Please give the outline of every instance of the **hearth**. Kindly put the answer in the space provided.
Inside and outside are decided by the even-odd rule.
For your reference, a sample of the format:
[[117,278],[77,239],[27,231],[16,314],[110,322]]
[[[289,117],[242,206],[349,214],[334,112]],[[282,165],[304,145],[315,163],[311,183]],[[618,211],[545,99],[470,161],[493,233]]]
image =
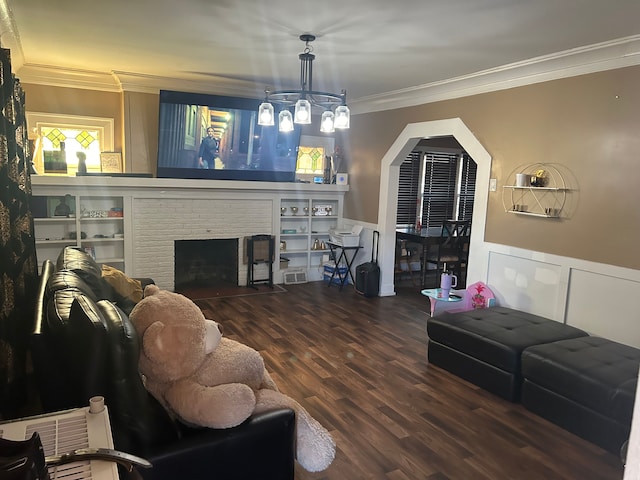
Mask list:
[[180,240],[174,240],[174,290],[179,293],[196,288],[204,288],[228,286],[238,286],[238,248],[239,242],[237,238],[228,239]]

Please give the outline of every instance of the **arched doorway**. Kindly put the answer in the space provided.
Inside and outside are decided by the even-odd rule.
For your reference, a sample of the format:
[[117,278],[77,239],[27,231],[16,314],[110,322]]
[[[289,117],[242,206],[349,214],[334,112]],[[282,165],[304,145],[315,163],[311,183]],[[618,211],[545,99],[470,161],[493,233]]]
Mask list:
[[481,280],[484,231],[488,196],[491,156],[459,118],[408,124],[401,133],[382,159],[378,222],[380,233],[380,252],[379,261],[381,269],[381,281],[380,296],[395,295],[394,282],[395,235],[399,170],[400,165],[421,139],[433,137],[452,136],[478,164],[474,202],[473,224],[467,277],[472,281]]

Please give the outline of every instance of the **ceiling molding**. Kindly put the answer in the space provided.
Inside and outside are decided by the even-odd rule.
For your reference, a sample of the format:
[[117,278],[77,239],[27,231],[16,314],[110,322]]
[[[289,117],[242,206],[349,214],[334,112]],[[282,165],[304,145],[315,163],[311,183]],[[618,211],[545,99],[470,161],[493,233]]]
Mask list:
[[[376,95],[348,100],[352,114],[357,114],[408,107],[506,89],[553,80],[631,66],[640,65],[640,34],[607,42],[565,51],[441,81]],[[52,66],[24,64],[15,72],[23,83],[118,92],[124,91],[156,94],[161,90],[172,90],[258,98],[263,91],[256,86],[245,88],[224,84],[219,81],[188,80],[120,71],[104,72],[66,69]],[[4,3],[0,0],[0,10]]]
[[25,64],[16,71],[16,75],[23,84],[31,84],[61,87],[85,89],[114,92],[120,92],[121,88],[117,79],[112,73],[82,70],[68,69],[44,65]]
[[349,104],[352,114],[366,113],[408,107],[506,89],[591,73],[632,66],[640,64],[640,34],[594,45],[572,49],[462,76],[396,91],[350,100]]
[[122,91],[145,93],[157,93],[161,90],[185,91],[197,93],[203,93],[236,96],[241,96],[251,98],[256,97],[256,89],[251,89],[241,88],[231,85],[224,85],[219,82],[190,80],[171,78],[120,71],[114,71],[113,74],[117,78]]

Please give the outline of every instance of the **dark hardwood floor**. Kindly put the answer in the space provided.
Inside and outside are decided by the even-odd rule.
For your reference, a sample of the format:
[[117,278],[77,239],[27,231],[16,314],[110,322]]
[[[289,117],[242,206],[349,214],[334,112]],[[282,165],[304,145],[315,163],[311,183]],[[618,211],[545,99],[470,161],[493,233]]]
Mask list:
[[348,286],[342,292],[321,282],[285,286],[287,293],[196,301],[207,317],[222,323],[225,335],[247,344],[261,352],[269,370],[282,391],[297,400],[333,434],[338,446],[336,459],[326,472],[309,473],[296,466],[296,479],[303,480],[387,479],[391,480],[502,479],[622,479],[623,471],[619,458],[529,412],[521,405],[505,401],[437,367],[428,365],[426,356],[428,303],[416,287],[402,288],[395,297],[365,298]]

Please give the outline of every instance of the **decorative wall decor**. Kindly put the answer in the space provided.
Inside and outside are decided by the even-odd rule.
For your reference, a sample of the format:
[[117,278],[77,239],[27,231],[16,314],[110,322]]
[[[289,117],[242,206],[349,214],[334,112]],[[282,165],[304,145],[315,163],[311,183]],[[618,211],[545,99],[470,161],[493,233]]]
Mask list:
[[122,157],[121,152],[101,152],[100,156],[101,168],[101,172],[106,173],[122,173]]

